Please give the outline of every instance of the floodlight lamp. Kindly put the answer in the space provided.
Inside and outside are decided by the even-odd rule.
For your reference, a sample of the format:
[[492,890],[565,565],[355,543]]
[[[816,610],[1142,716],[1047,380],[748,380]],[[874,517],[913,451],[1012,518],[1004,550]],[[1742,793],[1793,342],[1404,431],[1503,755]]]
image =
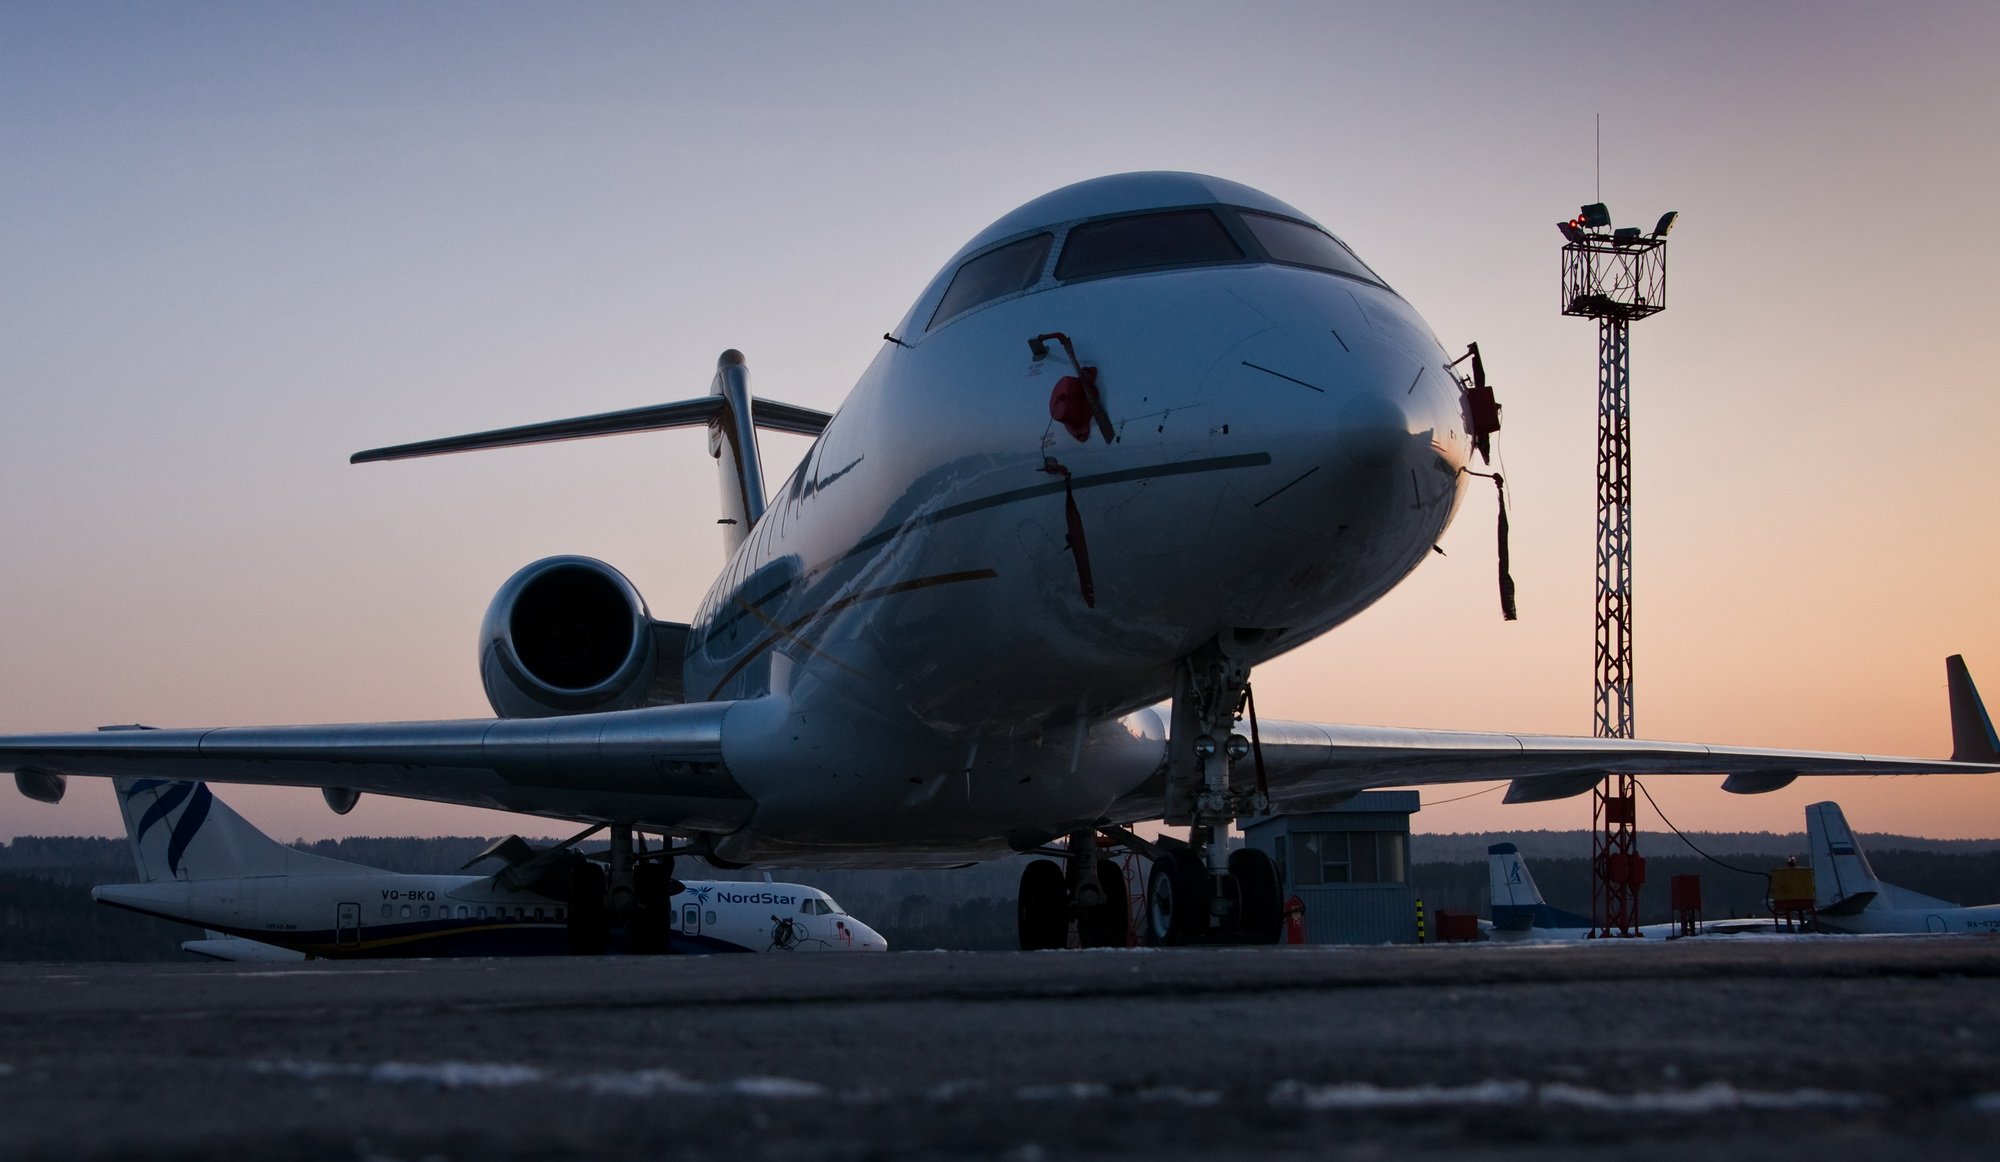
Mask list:
[[1558,229],[1569,243],[1582,243],[1585,239],[1585,235],[1573,222],[1567,221],[1557,222]]
[[1637,227],[1624,227],[1614,231],[1614,242],[1621,244],[1637,243],[1641,237],[1641,230]]
[[1582,206],[1580,213],[1581,223],[1585,228],[1598,229],[1609,227],[1612,223],[1607,206],[1603,203],[1593,203]]
[[1669,211],[1661,216],[1652,234],[1656,238],[1663,238],[1671,231],[1675,224],[1678,216],[1677,211]]

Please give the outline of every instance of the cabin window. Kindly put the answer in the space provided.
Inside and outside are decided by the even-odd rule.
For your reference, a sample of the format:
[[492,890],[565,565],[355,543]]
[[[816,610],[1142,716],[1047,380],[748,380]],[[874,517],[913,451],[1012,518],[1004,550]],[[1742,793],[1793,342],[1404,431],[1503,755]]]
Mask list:
[[418,918],[422,919],[426,919],[430,918],[431,912],[431,908],[429,904],[419,905]]
[[544,909],[540,906],[536,906],[533,910],[533,919],[538,922],[544,920]]
[[385,903],[381,907],[381,915],[383,919],[389,919],[393,918],[394,912],[394,905]]
[[1333,272],[1383,286],[1380,279],[1342,243],[1320,229],[1305,223],[1261,213],[1244,211],[1241,218],[1274,262]]
[[460,919],[467,919],[469,914],[468,907],[464,905],[458,905],[456,908],[456,916]]
[[1205,208],[1128,216],[1086,223],[1070,230],[1055,272],[1059,280],[1074,280],[1140,270],[1242,261],[1246,255],[1215,213]]
[[400,910],[400,918],[407,920],[412,917],[412,909],[411,905],[403,904]]
[[480,904],[476,911],[476,918],[483,920],[488,918],[488,910],[486,906]]
[[717,923],[717,914],[712,909],[704,912],[704,921],[707,926],[714,927]]
[[1054,235],[1042,233],[1007,244],[968,260],[955,273],[928,325],[932,327],[980,304],[1027,289],[1039,281]]

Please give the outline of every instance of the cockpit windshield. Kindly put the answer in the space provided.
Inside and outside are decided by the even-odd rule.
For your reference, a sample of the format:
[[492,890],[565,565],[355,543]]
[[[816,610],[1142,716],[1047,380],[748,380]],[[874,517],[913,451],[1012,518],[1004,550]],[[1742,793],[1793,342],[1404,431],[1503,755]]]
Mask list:
[[845,915],[844,910],[830,897],[821,898],[808,896],[802,900],[800,908],[801,913],[807,915]]
[[[1225,204],[1123,213],[1061,224],[986,249],[957,265],[932,311],[926,329],[934,329],[989,303],[1070,283],[1111,276],[1220,265],[1270,263],[1332,273],[1388,290],[1388,285],[1339,240],[1316,225],[1277,213]],[[1048,261],[1059,245],[1052,272]]]
[[1320,229],[1302,222],[1253,211],[1240,211],[1243,221],[1274,262],[1328,271],[1364,280],[1379,286],[1385,286],[1381,279],[1340,242]]
[[933,315],[929,326],[933,326],[979,304],[1026,289],[1040,279],[1053,238],[1053,234],[1041,233],[1004,245],[968,261],[959,268]]
[[1055,274],[1058,280],[1065,281],[1161,267],[1179,267],[1244,260],[1245,254],[1213,210],[1191,209],[1120,217],[1082,224],[1069,230]]

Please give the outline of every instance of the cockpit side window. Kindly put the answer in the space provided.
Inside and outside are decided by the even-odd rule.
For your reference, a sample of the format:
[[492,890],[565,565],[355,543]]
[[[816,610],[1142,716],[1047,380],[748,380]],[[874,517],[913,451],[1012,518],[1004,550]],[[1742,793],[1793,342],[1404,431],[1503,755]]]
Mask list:
[[927,326],[932,327],[982,303],[1026,289],[1039,281],[1053,240],[1053,234],[1041,233],[1009,243],[967,261],[958,269]]
[[1244,261],[1244,252],[1215,213],[1206,209],[1191,209],[1120,217],[1082,224],[1070,230],[1055,272],[1057,279],[1066,281],[1146,269]]
[[1386,288],[1386,284],[1342,243],[1318,228],[1298,221],[1246,210],[1241,212],[1243,221],[1274,262],[1333,272],[1362,280]]

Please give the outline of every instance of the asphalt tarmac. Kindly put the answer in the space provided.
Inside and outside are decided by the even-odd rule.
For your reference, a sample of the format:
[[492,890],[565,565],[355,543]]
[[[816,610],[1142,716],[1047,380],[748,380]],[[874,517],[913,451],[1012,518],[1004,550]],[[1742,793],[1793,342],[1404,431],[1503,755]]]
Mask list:
[[709,1158],[1497,1157],[1821,1158],[1876,1154],[1989,1160],[2000,1132],[2000,937],[1705,939],[1695,941],[1353,948],[353,962],[286,965],[0,965],[0,1156],[17,1159],[297,1157],[346,1159]]

